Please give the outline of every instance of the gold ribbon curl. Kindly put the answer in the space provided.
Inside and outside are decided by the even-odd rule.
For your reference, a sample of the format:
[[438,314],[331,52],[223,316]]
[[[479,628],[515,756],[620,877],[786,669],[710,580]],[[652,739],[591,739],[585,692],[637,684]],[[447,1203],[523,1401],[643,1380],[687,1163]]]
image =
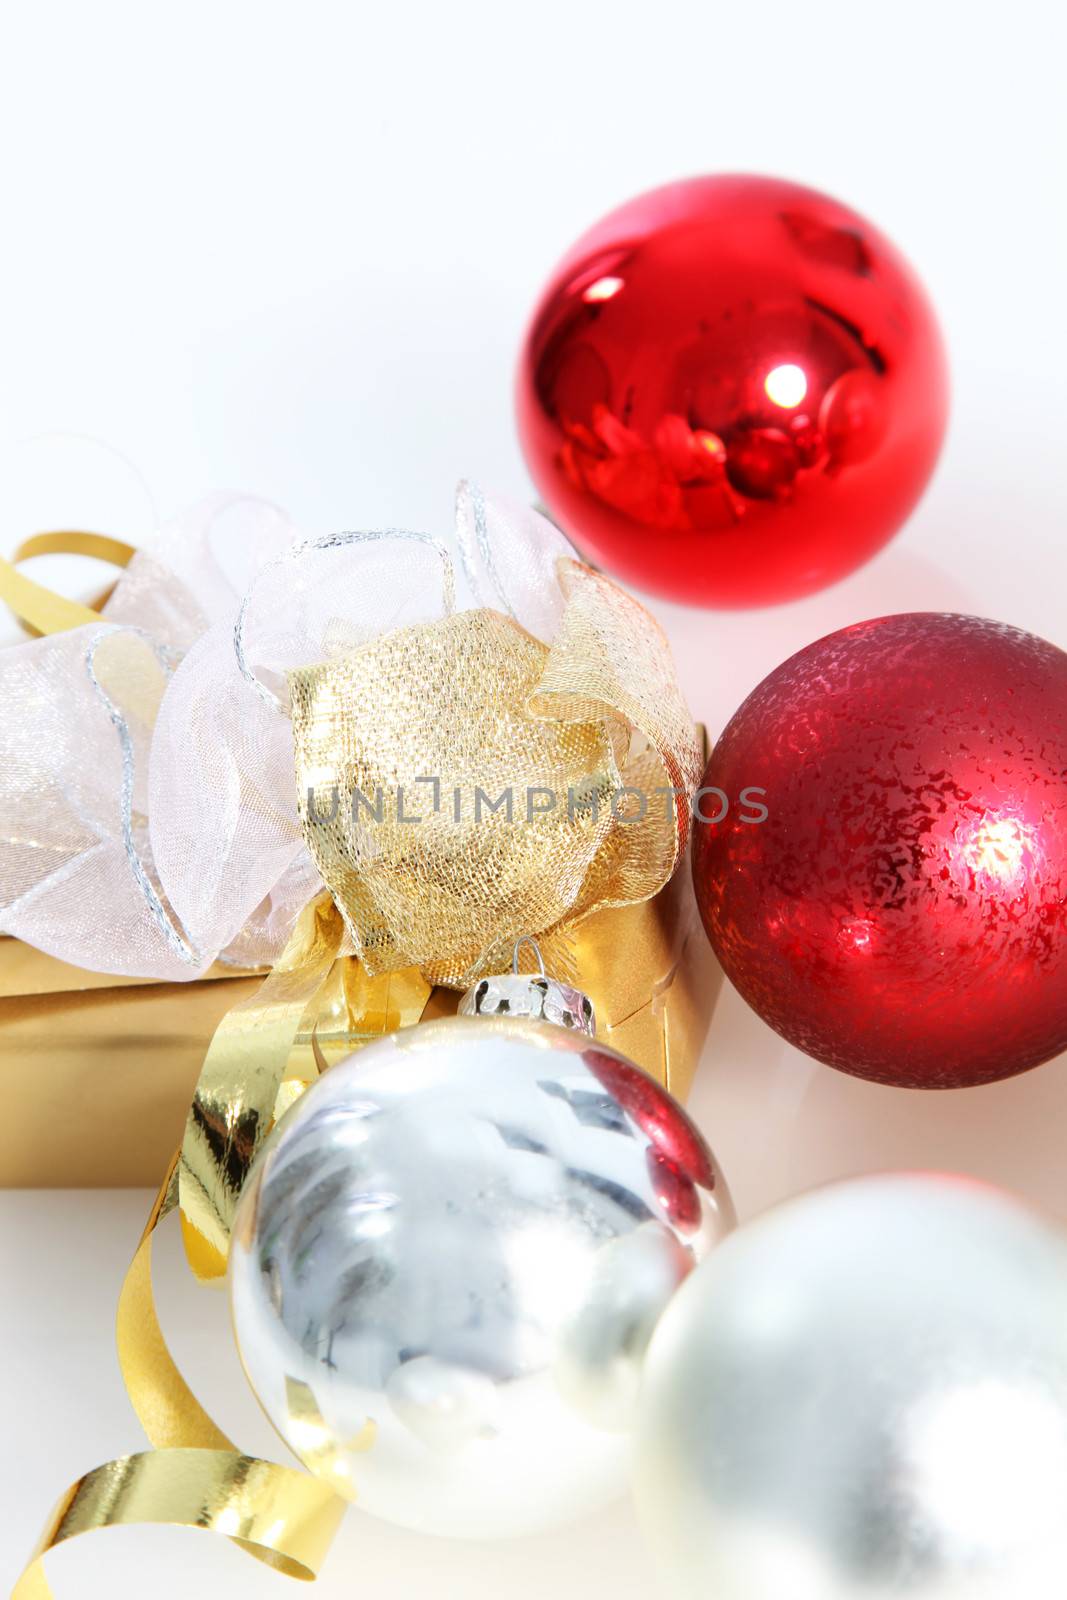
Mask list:
[[315,1578],[343,1517],[348,1502],[308,1472],[243,1455],[206,1412],[181,1376],[163,1336],[154,1300],[151,1265],[155,1229],[179,1209],[187,1254],[198,1278],[217,1281],[226,1269],[233,1215],[248,1168],[274,1122],[332,1060],[379,1035],[420,1020],[430,995],[429,985],[416,973],[370,977],[353,957],[336,959],[344,925],[328,894],[321,894],[302,911],[282,957],[253,994],[230,1009],[211,1040],[187,1122],[185,1138],[158,1196],[119,1296],[116,1333],[121,1370],[132,1405],[154,1449],[120,1458],[90,1472],[63,1495],[12,1595],[12,1600],[51,1600],[42,1560],[54,1547],[78,1535],[110,1527],[145,1523],[180,1525],[221,1534],[275,1570],[303,1580]]
[[417,972],[369,977],[354,958],[337,959],[344,932],[341,916],[329,893],[323,892],[303,909],[284,952],[258,989],[226,1012],[211,1041],[191,1105],[178,1164],[178,1188],[184,1245],[191,1268],[203,1282],[225,1276],[234,1213],[253,1160],[278,1116],[316,1077],[331,1055],[347,1054],[369,1039],[420,1020],[431,990]]
[[109,1527],[144,1524],[180,1525],[218,1533],[284,1575],[310,1581],[317,1573],[342,1520],[346,1504],[326,1485],[300,1470],[243,1455],[201,1407],[174,1363],[159,1324],[151,1282],[151,1258],[154,1230],[178,1205],[177,1159],[161,1190],[124,1283],[119,1302],[116,1333],[123,1376],[130,1398],[154,1449],[119,1458],[87,1474],[68,1490],[52,1515],[12,1595],[12,1600],[52,1600],[42,1561],[50,1550],[74,1537]]
[[0,600],[6,603],[18,619],[37,634],[47,635],[67,631],[100,620],[100,611],[56,593],[18,571],[18,563],[31,557],[46,554],[79,554],[106,561],[120,568],[126,568],[135,553],[135,547],[109,536],[85,531],[57,531],[37,533],[21,543],[10,561],[0,556]]
[[[197,1277],[207,1281],[225,1274],[233,1215],[250,1166],[274,1120],[278,1096],[303,1015],[332,970],[341,942],[344,927],[329,896],[323,893],[302,910],[283,955],[258,989],[227,1011],[211,1040],[189,1112],[179,1163],[178,1188],[186,1254]],[[313,1062],[307,1083],[318,1072]]]

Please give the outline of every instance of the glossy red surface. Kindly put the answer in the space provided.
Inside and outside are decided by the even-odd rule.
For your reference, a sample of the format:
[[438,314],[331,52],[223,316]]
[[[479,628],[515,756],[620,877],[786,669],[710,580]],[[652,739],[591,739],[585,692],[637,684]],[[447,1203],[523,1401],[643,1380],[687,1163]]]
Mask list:
[[857,213],[813,190],[772,178],[717,175],[673,184],[631,201],[593,227],[560,262],[535,312],[524,344],[517,384],[518,429],[531,473],[551,512],[588,558],[639,587],[679,600],[721,606],[746,606],[786,600],[820,588],[856,568],[889,539],[916,503],[937,459],[947,416],[947,372],[937,321],[922,287],[896,248]]
[[747,784],[766,788],[767,821],[747,824],[736,806],[718,824],[696,823],[693,880],[705,928],[729,978],[758,1013],[791,1043],[833,1066],[879,1082],[927,1088],[960,1087],[1014,1075],[1067,1049],[1067,654],[1034,636],[999,624],[962,616],[919,613],[862,623],[814,643],[775,670],[739,708],[713,752],[705,781],[735,795]]

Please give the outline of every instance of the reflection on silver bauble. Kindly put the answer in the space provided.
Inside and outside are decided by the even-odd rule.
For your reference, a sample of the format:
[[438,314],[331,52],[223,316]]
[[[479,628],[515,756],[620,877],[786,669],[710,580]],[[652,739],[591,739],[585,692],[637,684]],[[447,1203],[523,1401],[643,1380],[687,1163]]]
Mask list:
[[255,1165],[236,1218],[231,1257],[231,1293],[237,1342],[250,1381],[273,1424],[305,1463],[370,1512],[424,1531],[474,1538],[516,1534],[564,1521],[605,1504],[626,1487],[630,1425],[646,1346],[663,1307],[687,1272],[733,1224],[729,1196],[705,1145],[676,1102],[636,1066],[587,1037],[541,1021],[449,1018],[394,1033],[331,1069],[284,1118]]
[[642,1524],[682,1595],[718,1600],[1048,1600],[1067,1594],[1067,1240],[1009,1196],[966,1179],[894,1175],[837,1185],[790,1203],[738,1232],[686,1282],[660,1324],[648,1353],[635,1448],[635,1479]]

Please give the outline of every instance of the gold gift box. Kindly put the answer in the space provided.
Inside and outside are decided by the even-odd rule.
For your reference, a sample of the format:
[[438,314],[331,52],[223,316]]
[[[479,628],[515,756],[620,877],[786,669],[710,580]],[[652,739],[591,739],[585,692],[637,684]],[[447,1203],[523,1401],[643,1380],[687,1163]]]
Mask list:
[[[262,976],[218,967],[202,980],[178,985],[111,977],[72,967],[10,938],[0,938],[0,1085],[4,1114],[0,1122],[0,1187],[155,1186],[177,1146],[208,1044],[226,1010],[262,982]],[[683,860],[670,883],[650,902],[597,912],[572,932],[575,972],[596,1007],[598,1037],[634,1060],[684,1099],[692,1080],[722,977],[696,913],[687,860]],[[392,1024],[387,1016],[346,1036],[317,1034],[329,1060]],[[459,996],[452,990],[434,989],[425,1005],[424,1018],[454,1012]]]

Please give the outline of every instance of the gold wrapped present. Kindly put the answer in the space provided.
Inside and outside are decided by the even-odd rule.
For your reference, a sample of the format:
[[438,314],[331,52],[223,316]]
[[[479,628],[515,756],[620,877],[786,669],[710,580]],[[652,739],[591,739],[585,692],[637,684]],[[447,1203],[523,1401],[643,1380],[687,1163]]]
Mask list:
[[[6,1115],[0,1122],[0,1187],[154,1186],[178,1144],[207,1046],[224,1014],[237,1002],[254,994],[263,978],[217,966],[205,979],[185,984],[164,984],[92,973],[60,962],[13,939],[0,938],[0,1078]],[[652,901],[595,913],[571,931],[568,968],[595,1002],[599,1034],[684,1099],[695,1071],[721,975],[698,920],[686,860]],[[314,1020],[316,1039],[328,1061],[401,1024],[455,1011],[457,991],[427,986],[417,973],[393,974],[387,1003],[367,1009],[365,976],[357,961],[341,958]],[[297,1036],[297,1049],[311,1050],[309,1023]]]
[[108,976],[70,966],[10,938],[0,938],[0,1079],[6,1112],[0,1126],[0,1187],[155,1187],[180,1140],[185,1116],[209,1040],[226,1010],[261,981],[257,976],[234,976],[225,970],[198,982],[171,985]]

